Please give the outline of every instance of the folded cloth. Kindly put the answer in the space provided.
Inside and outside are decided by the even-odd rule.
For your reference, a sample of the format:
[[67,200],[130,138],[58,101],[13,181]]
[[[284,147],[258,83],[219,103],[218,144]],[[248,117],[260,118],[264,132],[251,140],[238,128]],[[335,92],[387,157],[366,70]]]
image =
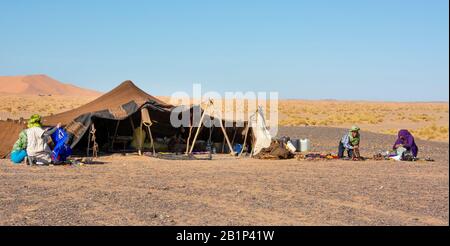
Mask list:
[[12,152],[11,153],[11,161],[15,164],[19,164],[24,160],[27,155],[27,152],[24,150],[17,150]]

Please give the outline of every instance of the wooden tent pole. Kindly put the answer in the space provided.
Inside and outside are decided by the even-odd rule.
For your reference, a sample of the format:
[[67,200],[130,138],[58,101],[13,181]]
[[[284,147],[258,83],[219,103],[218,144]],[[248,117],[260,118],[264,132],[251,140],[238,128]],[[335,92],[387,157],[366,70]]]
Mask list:
[[114,149],[114,143],[117,136],[119,126],[120,122],[120,120],[118,120],[116,126],[114,135],[112,140],[111,147],[112,152]]
[[[224,135],[226,141],[228,145],[230,150],[230,154],[234,156],[235,154],[234,150],[233,150],[232,146],[228,137],[225,129],[223,125],[222,119],[219,119],[220,126]],[[214,103],[212,99],[211,100],[210,98],[208,106],[209,105],[213,105]],[[213,112],[212,116],[211,114],[210,116],[215,117]]]
[[[233,150],[232,146],[228,137],[225,129],[223,125],[222,119],[219,119],[220,126],[224,135],[226,141],[228,145],[230,150],[230,154],[234,156],[235,154],[234,150]],[[212,100],[210,100],[210,103],[213,104]],[[213,117],[215,116],[213,115],[212,115]]]
[[88,138],[88,140],[87,153],[86,157],[89,157],[89,153],[91,138],[91,131],[89,131]]
[[247,126],[245,135],[243,145],[241,150],[238,156],[240,157],[241,156],[243,152],[245,147],[246,147],[246,143],[249,130],[250,126],[247,122]]
[[132,135],[134,132],[134,127],[135,129],[134,123],[132,119],[132,116],[130,116],[130,119],[129,117],[132,129]]
[[150,125],[146,125],[148,130],[151,143],[153,154],[154,157],[156,153],[155,151],[154,142],[152,135],[151,128],[150,130]]
[[[255,156],[254,155],[254,150],[255,138],[256,138],[255,134],[253,134],[251,143],[253,147],[252,146],[251,157]],[[255,114],[256,120],[256,124],[254,124],[258,127],[259,110],[259,109],[260,108],[256,109]]]
[[237,127],[235,127],[235,129],[233,137],[231,143],[233,146],[237,132]]
[[98,145],[96,141],[96,137],[95,133],[96,133],[95,125],[96,124],[92,123],[91,128],[91,132],[89,132],[93,135],[91,135],[91,139],[93,143],[92,152],[93,157],[97,158],[98,156]]
[[[142,108],[141,111],[141,128],[142,130],[142,125],[146,126],[149,134],[149,137],[150,139],[153,152],[153,156],[156,155],[156,154],[153,137],[152,135],[151,128],[152,124],[153,124],[151,119],[150,114],[147,108]],[[142,142],[141,139],[140,142]],[[142,140],[142,135],[141,138]],[[145,142],[145,139],[144,140]]]
[[188,155],[189,151],[189,144],[192,133],[193,125],[193,123],[190,118],[190,125],[188,138],[186,142],[186,150],[185,155]]
[[193,149],[195,145],[196,140],[200,131],[204,118],[208,109],[209,109],[210,103],[206,106],[206,107],[203,113],[199,123],[198,128],[195,135],[194,134],[194,138],[190,149],[189,154],[192,153]]
[[[142,138],[143,132],[142,128],[143,124],[142,119],[141,120],[139,131],[137,135],[139,144],[138,155],[141,156],[142,156],[142,148],[143,142],[142,144],[143,139]],[[145,142],[145,137],[144,140]]]
[[222,143],[222,151],[220,152],[224,153],[225,151],[224,147],[225,145],[225,141],[226,141],[224,136]]
[[231,155],[235,155],[235,153],[233,149],[229,139],[226,133],[226,131],[223,125],[222,120],[218,120],[220,121],[220,125],[223,133],[227,142],[228,145],[230,149],[230,153]]

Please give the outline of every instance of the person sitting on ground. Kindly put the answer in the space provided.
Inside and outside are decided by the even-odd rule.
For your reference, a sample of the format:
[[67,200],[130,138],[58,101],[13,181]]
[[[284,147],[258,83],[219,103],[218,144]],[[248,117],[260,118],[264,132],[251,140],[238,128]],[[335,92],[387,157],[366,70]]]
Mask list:
[[403,129],[398,132],[398,137],[395,143],[394,144],[393,148],[397,153],[398,155],[402,156],[404,152],[409,152],[414,156],[412,157],[417,157],[418,153],[418,147],[415,142],[413,135],[407,130]]
[[11,152],[11,161],[16,164],[20,164],[27,156],[26,147],[27,149],[27,138],[26,131],[24,130],[20,132],[18,140],[15,143]]
[[48,144],[49,137],[61,126],[60,122],[55,128],[48,130],[43,130],[41,122],[41,117],[36,114],[32,115],[28,122],[28,129],[26,130],[27,140],[27,146],[26,151],[28,155],[28,161],[30,165],[35,164],[51,164],[51,150]]
[[353,126],[349,131],[349,132],[345,134],[342,138],[339,143],[338,152],[338,157],[340,158],[344,158],[344,153],[347,149],[349,159],[350,158],[354,158],[355,157],[359,158],[359,153],[360,135],[359,130],[360,132],[360,128],[356,126]]

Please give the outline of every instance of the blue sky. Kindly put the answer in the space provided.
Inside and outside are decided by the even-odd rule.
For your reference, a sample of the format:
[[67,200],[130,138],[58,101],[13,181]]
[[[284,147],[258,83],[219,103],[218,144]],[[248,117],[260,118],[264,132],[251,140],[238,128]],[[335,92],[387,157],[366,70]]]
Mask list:
[[449,75],[449,0],[367,0],[267,1],[261,0],[233,1],[186,1],[130,1],[0,0],[0,75],[47,74],[59,80],[102,91],[107,91],[128,78],[153,95],[169,95],[175,91],[192,91],[192,83],[201,83],[204,90],[227,91],[278,91],[282,98],[389,100],[402,101],[448,101]]

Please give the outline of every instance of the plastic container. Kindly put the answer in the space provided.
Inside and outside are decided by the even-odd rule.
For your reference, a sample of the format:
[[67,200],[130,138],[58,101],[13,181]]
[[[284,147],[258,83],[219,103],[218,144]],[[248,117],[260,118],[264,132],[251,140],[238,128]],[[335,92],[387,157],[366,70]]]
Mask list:
[[240,153],[243,147],[242,144],[235,144],[233,151],[236,153]]
[[291,153],[295,153],[296,152],[296,148],[295,147],[292,143],[293,142],[289,141],[286,143],[286,145],[288,149]]
[[300,144],[300,140],[298,139],[291,139],[291,142],[296,149],[296,152],[300,152],[300,146],[301,148]]
[[310,150],[310,144],[311,144],[309,139],[301,139],[300,142],[300,151],[303,152],[309,152]]

